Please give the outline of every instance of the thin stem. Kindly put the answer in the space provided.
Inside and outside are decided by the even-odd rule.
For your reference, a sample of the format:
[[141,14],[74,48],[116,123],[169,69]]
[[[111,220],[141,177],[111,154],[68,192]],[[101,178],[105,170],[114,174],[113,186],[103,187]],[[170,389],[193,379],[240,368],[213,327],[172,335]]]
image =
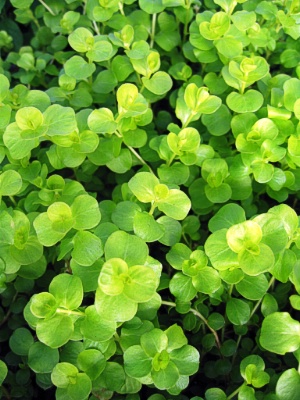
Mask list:
[[[147,166],[147,167],[152,174],[155,175],[153,171],[149,165],[147,163],[139,154],[134,148],[130,146],[123,142],[124,144],[134,155],[143,165]],[[120,132],[116,131],[115,134],[120,138],[122,138],[122,136]],[[118,121],[118,117],[116,121],[117,123]]]
[[235,7],[236,7],[237,3],[236,1],[233,1],[231,6],[228,11],[228,15],[230,16],[233,12]]
[[[235,353],[233,356],[232,360],[232,364],[234,364],[235,359],[237,355],[237,351],[241,340],[242,339],[242,335],[239,335],[237,340]],[[251,319],[251,318],[255,313],[257,309],[260,305],[263,299],[263,297],[259,300],[258,300],[253,309],[250,315],[249,320]],[[267,293],[270,288],[274,283],[275,281],[275,277],[272,277],[269,282],[269,284],[266,293]]]
[[228,396],[227,399],[228,400],[232,399],[233,397],[237,395],[242,388],[243,387],[247,385],[245,381],[241,386],[236,389],[233,393],[230,393],[232,394]]
[[154,211],[156,207],[156,203],[154,201],[151,205],[151,209],[149,211],[149,215],[153,215]]
[[5,324],[5,323],[9,318],[11,314],[11,308],[15,301],[18,295],[18,292],[16,292],[10,304],[10,306],[6,314],[3,319],[2,319],[0,323],[0,327]]
[[124,143],[127,147],[135,156],[143,165],[147,166],[147,167],[152,174],[155,175],[153,171],[149,165],[147,163],[139,154],[140,153],[137,153],[135,149],[130,146],[129,146]]
[[86,313],[79,311],[66,310],[64,309],[59,308],[55,311],[60,314],[77,315],[82,317],[86,315],[84,314]]
[[39,30],[40,26],[40,25],[38,21],[34,16],[32,19],[35,24]]
[[176,156],[176,154],[173,154],[167,164],[169,167],[174,160]]
[[15,206],[17,206],[17,203],[13,196],[9,196],[10,199],[14,205]]
[[[190,308],[190,310],[189,311],[202,320],[207,327],[212,333],[214,335],[216,344],[219,350],[220,350],[221,346],[221,344],[217,333],[209,324],[206,318],[198,311],[196,309]],[[162,301],[162,304],[167,305],[172,307],[176,307],[176,303],[172,302],[164,301]]]
[[84,1],[83,6],[82,16],[83,15],[87,14],[86,13],[87,1]]
[[2,385],[1,384],[1,388],[4,395],[7,400],[11,400],[11,397],[7,389]]
[[240,87],[240,94],[244,94],[244,93],[246,86],[246,82],[241,81],[243,82],[242,83]]
[[184,124],[183,124],[182,128],[186,128],[188,126],[192,119],[196,114],[193,110]]
[[42,0],[39,0],[39,1],[49,12],[52,16],[56,16],[56,15],[52,9]]
[[152,16],[152,25],[150,37],[151,39],[150,44],[150,48],[153,48],[154,44],[155,35],[156,25],[157,15],[155,12]]
[[[263,299],[263,297],[259,300],[258,300],[253,309],[250,315],[250,318],[248,319],[252,319],[251,318],[255,313],[257,309],[260,305]],[[267,292],[275,281],[275,277],[272,277],[270,280],[267,291],[265,292]]]
[[165,305],[172,307],[176,307],[176,304],[174,302],[164,301],[163,299],[162,304]]
[[239,346],[240,342],[242,338],[242,335],[239,335],[236,343],[236,349],[234,354],[232,358],[232,365],[234,364],[237,354],[237,350]]
[[140,89],[140,94],[142,94],[143,90],[144,92],[145,87],[143,83],[142,84],[142,85]]
[[190,21],[188,21],[190,6],[190,1],[188,0],[186,3],[186,10],[185,19],[183,35],[183,44],[186,41],[188,33],[188,22]]
[[201,313],[196,310],[191,308],[190,311],[191,312],[196,316],[200,318],[204,323],[210,331],[211,331],[215,338],[216,344],[220,351],[221,345],[217,332],[211,327],[206,319]]
[[[116,123],[119,123],[120,121],[123,117],[123,113],[122,112],[117,116],[116,120],[115,118]],[[117,131],[115,132],[118,137],[122,137],[122,135]]]
[[191,246],[191,244],[187,237],[185,233],[182,233],[182,236],[184,240],[188,246]]
[[137,72],[136,71],[137,80],[138,78],[138,82],[142,87],[143,84],[139,73]]
[[119,1],[118,5],[119,7],[120,12],[124,17],[125,15],[122,1]]
[[[102,31],[103,36],[105,33],[106,26],[105,22],[102,22],[102,27],[103,25]],[[100,33],[101,35],[101,32]]]
[[97,35],[101,35],[100,31],[96,22],[97,21],[92,21],[94,29],[97,34]]

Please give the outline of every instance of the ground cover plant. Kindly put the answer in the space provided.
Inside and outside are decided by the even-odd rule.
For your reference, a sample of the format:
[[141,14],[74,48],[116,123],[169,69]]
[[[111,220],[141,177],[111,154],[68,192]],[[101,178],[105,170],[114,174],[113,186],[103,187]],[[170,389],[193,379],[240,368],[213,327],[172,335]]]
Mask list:
[[0,298],[0,378],[2,399],[115,400],[298,400],[300,391],[300,239],[299,216],[300,162],[300,8],[298,0],[257,1],[253,0],[0,0]]

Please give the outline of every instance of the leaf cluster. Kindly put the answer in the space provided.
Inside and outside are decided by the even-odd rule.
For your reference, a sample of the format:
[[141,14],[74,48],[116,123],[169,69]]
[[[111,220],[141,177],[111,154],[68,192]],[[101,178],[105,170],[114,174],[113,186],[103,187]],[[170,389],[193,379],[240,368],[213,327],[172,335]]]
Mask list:
[[299,397],[300,329],[300,234],[298,205],[300,184],[300,12],[299,1],[217,0],[0,0],[0,326],[1,354],[0,367],[1,399],[55,398],[59,400],[255,400],[295,400]]

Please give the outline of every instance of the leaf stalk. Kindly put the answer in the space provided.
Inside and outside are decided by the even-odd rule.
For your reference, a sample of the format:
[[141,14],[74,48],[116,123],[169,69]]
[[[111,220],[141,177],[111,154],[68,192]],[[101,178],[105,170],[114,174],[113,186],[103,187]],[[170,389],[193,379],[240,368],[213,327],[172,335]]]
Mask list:
[[154,44],[155,35],[156,27],[157,14],[155,12],[152,16],[152,24],[150,37],[151,39],[150,44],[150,48],[153,48]]
[[39,1],[47,10],[52,16],[56,16],[55,12],[51,9],[51,7],[46,4],[43,0],[39,0]]

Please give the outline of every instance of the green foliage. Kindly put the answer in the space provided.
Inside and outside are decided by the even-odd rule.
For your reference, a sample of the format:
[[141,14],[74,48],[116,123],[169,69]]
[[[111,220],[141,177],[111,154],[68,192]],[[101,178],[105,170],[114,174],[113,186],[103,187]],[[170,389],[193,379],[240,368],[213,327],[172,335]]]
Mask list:
[[50,0],[0,0],[0,324],[1,328],[0,397],[4,399],[112,400],[223,400],[238,399],[295,400],[299,399],[300,326],[300,230],[299,226],[300,152],[300,46],[299,1],[217,0]]

